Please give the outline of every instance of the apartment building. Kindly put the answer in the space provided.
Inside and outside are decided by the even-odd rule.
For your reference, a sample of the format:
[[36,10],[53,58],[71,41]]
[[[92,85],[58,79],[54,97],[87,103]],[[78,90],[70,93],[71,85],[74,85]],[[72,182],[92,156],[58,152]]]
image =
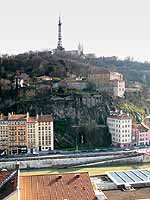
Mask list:
[[28,153],[33,153],[38,152],[39,148],[38,135],[38,125],[36,119],[36,117],[31,117],[30,118],[29,113],[27,113],[27,134],[28,132],[27,137],[28,137],[27,140]]
[[51,115],[36,115],[36,117],[29,117],[29,113],[28,115],[27,120],[27,124],[28,142],[28,151],[32,153],[40,151],[54,150],[54,142],[53,125],[53,120]]
[[53,119],[51,115],[37,115],[33,117],[29,116],[29,113],[25,114],[17,114],[9,113],[8,117],[1,117],[0,122],[0,149],[6,149],[7,153],[9,154],[13,154],[28,153],[26,152],[32,153],[42,151],[53,150],[54,148],[54,144],[53,123]]
[[114,96],[123,97],[125,90],[125,81],[123,79],[123,75],[117,72],[113,72],[107,69],[96,68],[92,68],[94,69],[91,69],[88,75],[88,81],[95,85],[96,89],[100,91],[105,91],[109,93]]
[[54,139],[53,130],[53,121],[51,116],[47,115],[40,115],[42,116],[37,116],[38,130],[39,147],[39,151],[52,150],[54,149],[54,141],[53,137]]
[[112,144],[115,146],[122,147],[127,147],[131,146],[132,140],[132,118],[127,114],[125,114],[121,112],[119,113],[115,113],[111,115],[107,118],[107,122],[109,129],[109,131],[111,135],[112,140]]
[[4,117],[5,120],[1,120],[4,118],[1,116],[0,123],[0,148],[1,150],[5,150],[7,148],[8,144],[8,121],[6,117]]
[[138,146],[139,144],[139,134],[140,130],[139,129],[140,124],[138,124],[134,122],[132,124],[132,146]]
[[139,136],[138,145],[142,146],[141,145],[143,146],[146,145],[150,145],[150,130],[146,128],[141,124],[139,128]]
[[26,119],[26,115],[24,114],[17,114],[9,113],[8,118],[8,146],[7,151],[8,149],[8,154],[17,154],[22,153],[27,151],[27,134]]

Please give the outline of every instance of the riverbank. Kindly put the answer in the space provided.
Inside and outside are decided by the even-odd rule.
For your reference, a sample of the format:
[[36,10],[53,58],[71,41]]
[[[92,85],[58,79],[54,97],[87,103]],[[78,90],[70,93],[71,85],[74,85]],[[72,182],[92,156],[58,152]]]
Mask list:
[[73,173],[82,172],[88,172],[90,176],[91,176],[104,173],[109,171],[124,170],[137,169],[141,169],[150,168],[150,164],[149,163],[147,164],[143,164],[127,165],[118,166],[102,167],[73,167],[62,169],[47,168],[35,169],[21,170],[21,175],[23,176],[32,175],[49,174],[64,173],[75,172]]

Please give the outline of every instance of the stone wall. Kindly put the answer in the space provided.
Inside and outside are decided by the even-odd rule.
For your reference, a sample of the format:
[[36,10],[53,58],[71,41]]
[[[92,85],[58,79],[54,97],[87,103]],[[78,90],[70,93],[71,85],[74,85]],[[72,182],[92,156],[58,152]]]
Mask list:
[[[48,167],[61,168],[65,167],[78,166],[82,167],[87,166],[97,166],[95,165],[102,166],[120,165],[125,164],[132,164],[146,162],[150,162],[150,157],[143,157],[143,155],[126,157],[116,156],[117,155],[113,156],[114,155],[110,156],[100,156],[94,157],[70,158],[64,158],[60,159],[58,158],[54,159],[48,158],[42,159],[38,158],[33,160],[32,159],[28,160],[21,160],[19,161],[21,170],[22,169],[28,169],[33,168],[31,169],[38,168],[44,168]],[[13,161],[8,161],[2,162],[1,161],[0,166],[1,170],[3,168],[11,169],[14,168],[17,161],[17,160]]]

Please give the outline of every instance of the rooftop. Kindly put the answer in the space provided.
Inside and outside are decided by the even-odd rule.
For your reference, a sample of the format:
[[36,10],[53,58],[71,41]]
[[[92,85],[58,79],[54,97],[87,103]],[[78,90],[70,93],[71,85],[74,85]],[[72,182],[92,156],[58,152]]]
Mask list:
[[8,120],[25,120],[26,118],[26,114],[12,114],[14,113],[8,115]]
[[50,115],[38,115],[37,120],[39,122],[49,122],[53,121],[52,116]]
[[21,195],[20,196],[20,200],[32,200],[30,199],[39,200],[37,199],[44,200],[96,200],[96,197],[92,187],[88,173],[81,173],[77,174],[73,173],[68,173],[64,174],[55,174],[43,175],[25,176],[21,176],[20,179],[20,191]]
[[29,116],[27,112],[27,114],[19,114],[9,113],[8,116],[9,117],[7,117],[0,115],[0,120],[1,122],[5,121],[9,122],[7,121],[20,121],[35,122],[35,121],[42,122],[49,122],[53,121],[52,115],[37,115],[33,117]]
[[150,116],[148,116],[143,120],[142,124],[145,128],[150,129]]
[[91,73],[102,74],[110,74],[111,71],[110,70],[105,68],[94,67],[91,69]]
[[129,115],[125,113],[119,114],[121,113],[116,113],[118,114],[113,114],[108,117],[109,118],[120,119],[124,120],[125,119],[131,119],[133,118]]
[[132,191],[128,190],[130,191],[114,190],[103,191],[106,196],[108,199],[109,200],[143,200],[141,199],[145,200],[143,199],[147,200],[146,199],[148,200],[150,197],[150,188],[140,188],[136,189]]
[[36,121],[36,117],[28,117],[27,123],[28,122],[30,122],[31,123]]
[[118,171],[108,172],[106,173],[109,178],[117,185],[119,186],[120,185],[124,185],[129,184],[135,186],[135,187],[140,184],[141,186],[141,184],[145,185],[146,184],[150,184],[150,171],[149,169],[139,170],[141,169],[137,169],[135,170],[128,170]]

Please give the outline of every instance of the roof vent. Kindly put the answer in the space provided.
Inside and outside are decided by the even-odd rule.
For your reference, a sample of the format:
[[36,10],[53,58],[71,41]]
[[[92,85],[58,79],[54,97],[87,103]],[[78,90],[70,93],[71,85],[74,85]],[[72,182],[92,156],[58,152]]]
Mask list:
[[62,180],[62,175],[60,175],[56,177],[56,181],[60,180],[61,178]]
[[80,175],[78,174],[74,177],[76,178],[80,178]]
[[60,175],[59,174],[58,179],[61,179],[62,177],[62,175]]

